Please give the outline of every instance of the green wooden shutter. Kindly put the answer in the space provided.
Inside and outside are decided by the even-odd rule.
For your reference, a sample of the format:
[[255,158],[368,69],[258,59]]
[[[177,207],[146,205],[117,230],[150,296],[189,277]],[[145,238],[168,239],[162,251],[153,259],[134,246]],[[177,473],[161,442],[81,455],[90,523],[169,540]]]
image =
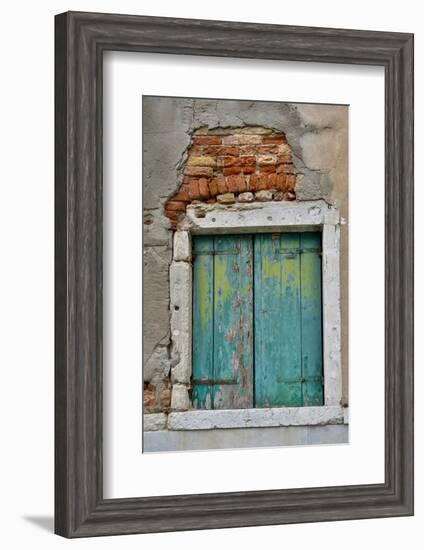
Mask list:
[[254,243],[255,303],[255,407],[318,405],[323,405],[322,365],[321,265],[319,233],[256,234]]
[[232,408],[248,408],[253,406],[253,318],[252,236],[199,236],[193,238],[194,252],[193,277],[193,389],[192,398],[194,407],[219,409]]
[[197,408],[235,408],[316,405],[323,405],[321,281],[320,233],[284,233],[278,234],[259,234],[252,236],[194,236],[193,294],[193,406]]

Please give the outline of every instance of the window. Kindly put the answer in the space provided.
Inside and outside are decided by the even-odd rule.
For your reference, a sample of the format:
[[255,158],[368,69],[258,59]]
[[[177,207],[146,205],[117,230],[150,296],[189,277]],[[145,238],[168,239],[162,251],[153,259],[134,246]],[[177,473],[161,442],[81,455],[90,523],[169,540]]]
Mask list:
[[221,409],[263,407],[284,407],[319,406],[324,404],[323,380],[321,232],[280,232],[248,235],[205,235],[193,237],[193,299],[192,402],[195,409]]

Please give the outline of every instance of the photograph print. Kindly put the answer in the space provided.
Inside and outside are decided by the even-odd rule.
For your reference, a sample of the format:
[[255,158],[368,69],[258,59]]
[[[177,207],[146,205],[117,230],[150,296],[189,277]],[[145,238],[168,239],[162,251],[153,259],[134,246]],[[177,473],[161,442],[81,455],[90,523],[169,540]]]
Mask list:
[[143,140],[143,361],[143,419],[143,452],[184,451],[305,445],[342,444],[349,443],[348,354],[348,105],[294,103],[225,99],[143,96],[142,136]]

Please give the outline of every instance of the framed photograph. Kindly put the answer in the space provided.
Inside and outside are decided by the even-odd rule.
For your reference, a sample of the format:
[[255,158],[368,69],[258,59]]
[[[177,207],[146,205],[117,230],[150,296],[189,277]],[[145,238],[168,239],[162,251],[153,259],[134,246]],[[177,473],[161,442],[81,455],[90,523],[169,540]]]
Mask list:
[[77,537],[413,515],[413,34],[70,12],[56,16],[56,185],[55,498],[56,534]]

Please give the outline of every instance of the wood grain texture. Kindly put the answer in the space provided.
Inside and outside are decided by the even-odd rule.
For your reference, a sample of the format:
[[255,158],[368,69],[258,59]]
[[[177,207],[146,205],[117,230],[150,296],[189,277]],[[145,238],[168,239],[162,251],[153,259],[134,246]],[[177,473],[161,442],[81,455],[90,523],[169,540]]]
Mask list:
[[[413,34],[316,28],[70,12],[56,16],[56,83],[55,124],[56,134],[55,197],[56,261],[55,265],[56,319],[55,348],[55,458],[55,531],[62,536],[73,537],[195,529],[216,528],[410,515],[413,511]],[[308,489],[263,491],[104,500],[102,493],[102,55],[104,50],[116,50],[358,64],[385,66],[385,142],[386,164],[385,189],[385,411],[385,480],[383,484]]]

